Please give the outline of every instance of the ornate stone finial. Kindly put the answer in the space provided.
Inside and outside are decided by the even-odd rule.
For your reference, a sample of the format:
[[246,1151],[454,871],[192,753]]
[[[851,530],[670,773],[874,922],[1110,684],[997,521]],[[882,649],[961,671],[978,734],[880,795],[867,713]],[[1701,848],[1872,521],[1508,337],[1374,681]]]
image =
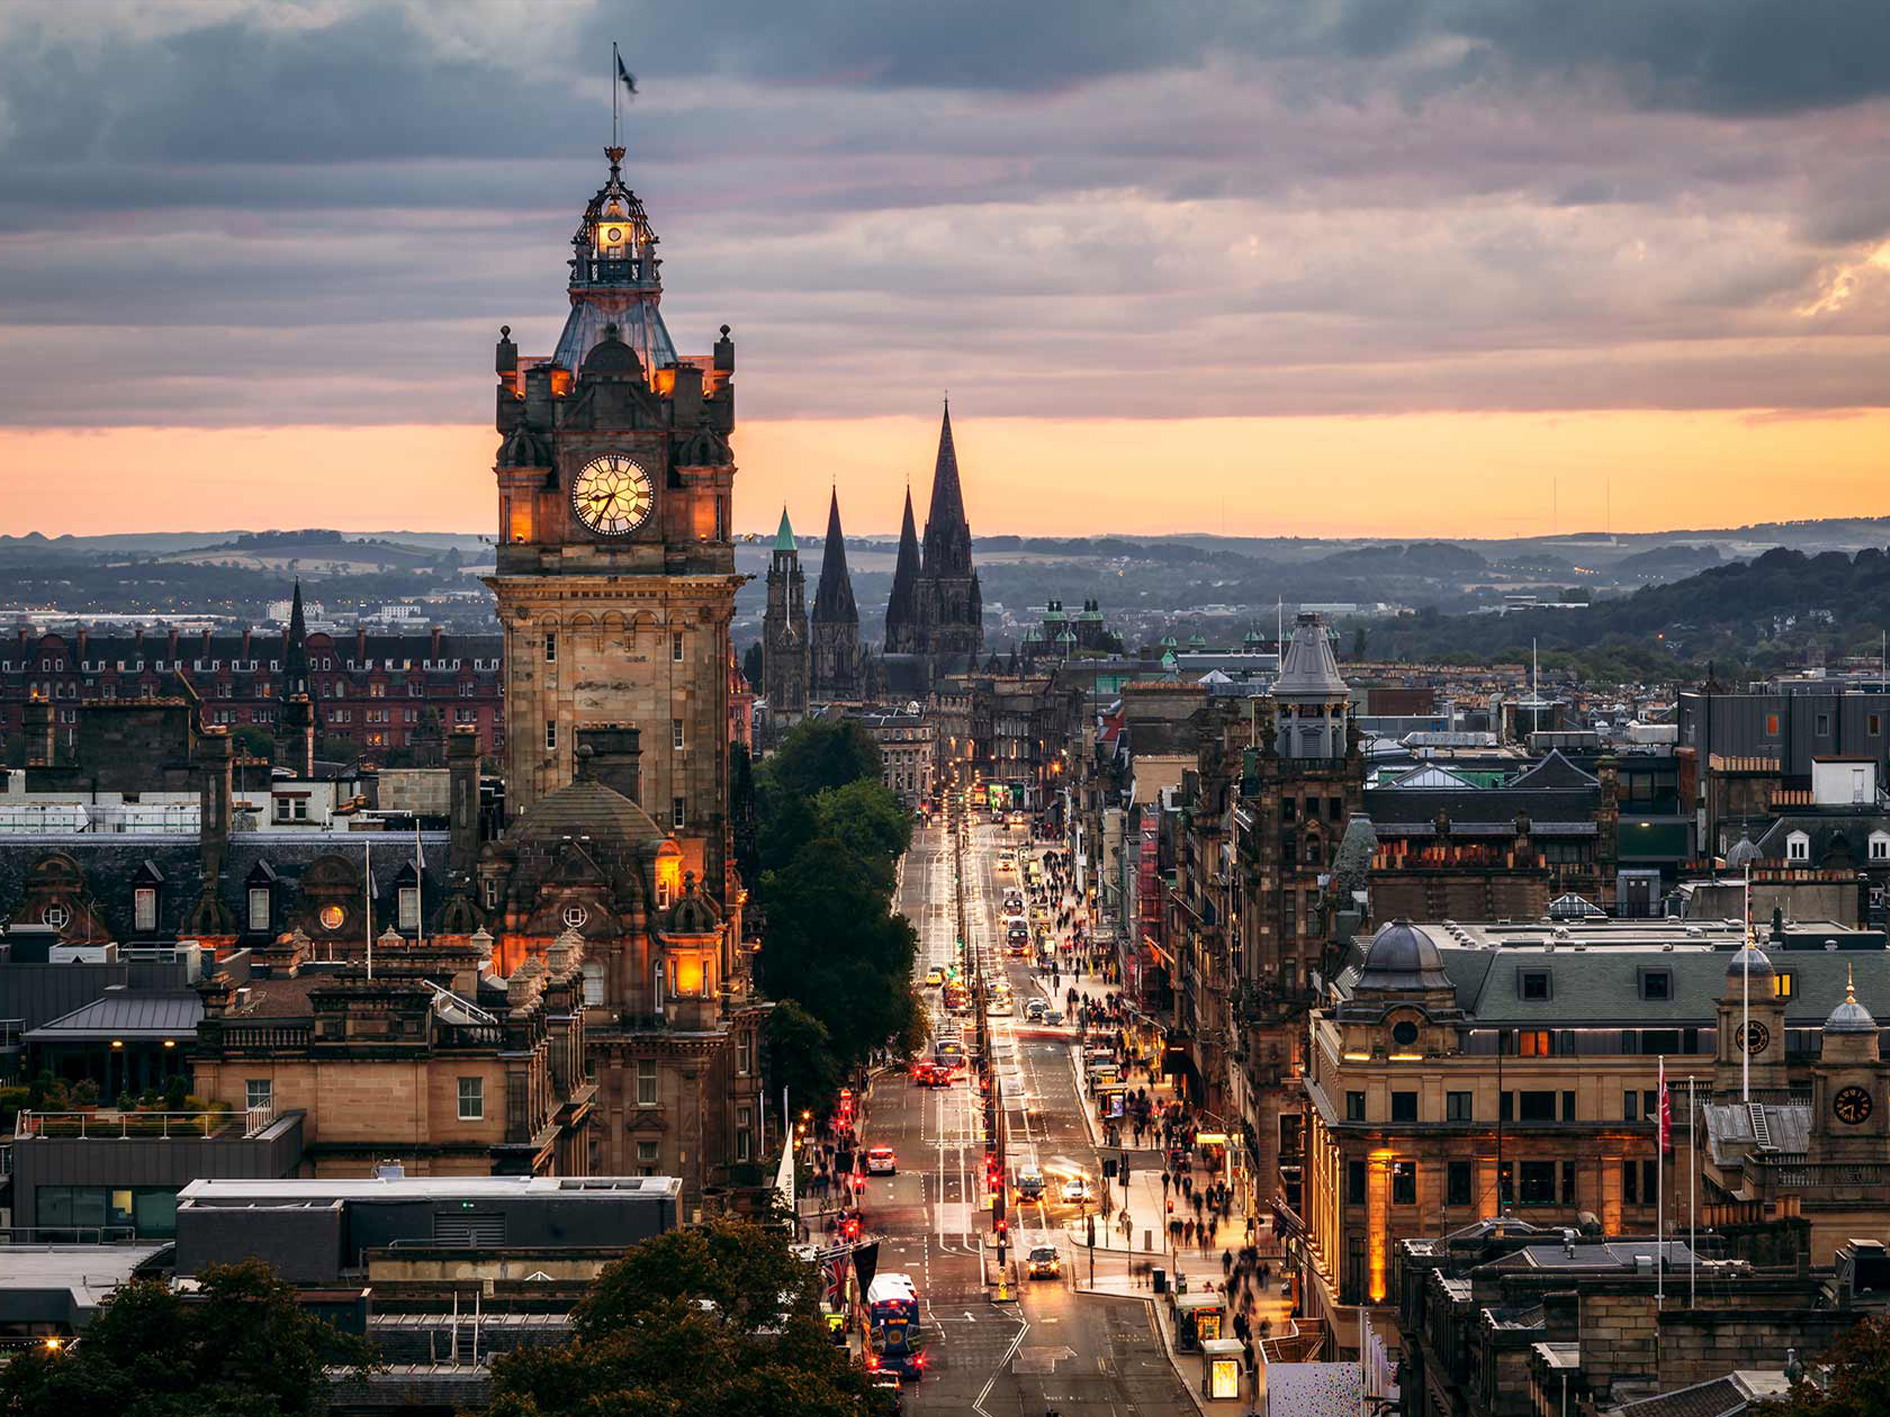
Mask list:
[[470,936],[470,941],[479,955],[482,964],[490,961],[493,951],[493,936],[482,926]]
[[720,335],[725,339],[729,336],[731,327],[726,324],[720,325]]
[[384,947],[399,947],[405,943],[404,939],[396,929],[390,924],[384,931],[377,943]]
[[502,324],[501,329],[501,338],[509,338],[511,330],[509,325]]
[[620,165],[626,153],[626,148],[619,146],[606,146],[604,150],[610,165],[613,176],[619,171]]

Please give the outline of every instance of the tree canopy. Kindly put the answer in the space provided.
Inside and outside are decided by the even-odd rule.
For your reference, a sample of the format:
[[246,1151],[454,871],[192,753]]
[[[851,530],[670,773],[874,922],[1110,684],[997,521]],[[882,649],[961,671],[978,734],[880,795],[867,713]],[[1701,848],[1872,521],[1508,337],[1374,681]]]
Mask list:
[[125,1285],[103,1304],[79,1342],[66,1351],[31,1348],[0,1369],[0,1412],[12,1417],[110,1412],[118,1417],[282,1417],[326,1411],[325,1366],[366,1364],[368,1347],[312,1316],[297,1303],[294,1291],[260,1261],[205,1268],[195,1294],[178,1293],[160,1279],[139,1279]]
[[1823,1358],[1816,1382],[1795,1382],[1787,1397],[1756,1402],[1750,1410],[1754,1417],[1879,1417],[1890,1410],[1890,1318],[1875,1316],[1864,1319],[1846,1333]]
[[677,1231],[643,1242],[606,1268],[573,1315],[574,1338],[558,1347],[520,1349],[494,1361],[491,1417],[571,1417],[621,1413],[649,1417],[746,1417],[765,1413],[793,1417],[852,1417],[874,1409],[864,1374],[830,1338],[818,1311],[814,1269],[793,1256],[784,1237],[743,1220],[717,1219],[702,1227]]
[[887,1041],[923,1037],[910,979],[918,941],[909,921],[892,910],[899,860],[911,842],[911,818],[882,784],[879,748],[861,725],[851,721],[808,720],[793,729],[754,775],[757,812],[756,885],[765,926],[759,966],[762,984],[775,999],[794,1003],[800,1012],[777,1019],[769,1049],[775,1083],[817,1089],[800,1093],[811,1101],[826,1094],[839,1075]]

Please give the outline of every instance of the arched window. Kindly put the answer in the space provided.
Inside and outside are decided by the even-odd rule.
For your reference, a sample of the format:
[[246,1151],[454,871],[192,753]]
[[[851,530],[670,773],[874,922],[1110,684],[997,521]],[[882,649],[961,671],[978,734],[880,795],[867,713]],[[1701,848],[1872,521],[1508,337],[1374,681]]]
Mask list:
[[1786,857],[1789,862],[1806,863],[1810,860],[1810,840],[1807,833],[1800,831],[1794,831],[1787,836],[1786,849]]

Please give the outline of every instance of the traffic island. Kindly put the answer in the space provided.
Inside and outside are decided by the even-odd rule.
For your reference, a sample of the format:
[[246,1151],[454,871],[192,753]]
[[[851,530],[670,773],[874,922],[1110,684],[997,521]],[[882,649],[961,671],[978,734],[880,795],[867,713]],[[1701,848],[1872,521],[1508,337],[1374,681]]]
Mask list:
[[1018,1275],[1015,1257],[1008,1252],[1002,1264],[998,1262],[994,1250],[987,1249],[982,1253],[987,1297],[991,1302],[1014,1303],[1019,1301]]

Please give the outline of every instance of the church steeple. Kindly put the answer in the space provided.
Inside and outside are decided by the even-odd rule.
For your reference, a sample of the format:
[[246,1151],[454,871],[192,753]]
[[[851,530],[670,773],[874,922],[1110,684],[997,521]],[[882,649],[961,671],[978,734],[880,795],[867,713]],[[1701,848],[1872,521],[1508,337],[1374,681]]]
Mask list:
[[306,625],[299,577],[294,583],[289,621],[285,641],[285,679],[284,696],[308,693],[308,666],[306,650]]
[[917,589],[921,571],[921,557],[912,504],[911,490],[908,484],[905,496],[902,526],[893,580],[886,616],[885,649],[889,654],[907,654],[915,651],[918,620]]
[[858,622],[858,614],[849,575],[835,487],[832,494],[820,575],[813,612],[814,623]]
[[947,403],[943,413],[923,549],[923,570],[927,577],[969,576],[971,572],[971,544]]

